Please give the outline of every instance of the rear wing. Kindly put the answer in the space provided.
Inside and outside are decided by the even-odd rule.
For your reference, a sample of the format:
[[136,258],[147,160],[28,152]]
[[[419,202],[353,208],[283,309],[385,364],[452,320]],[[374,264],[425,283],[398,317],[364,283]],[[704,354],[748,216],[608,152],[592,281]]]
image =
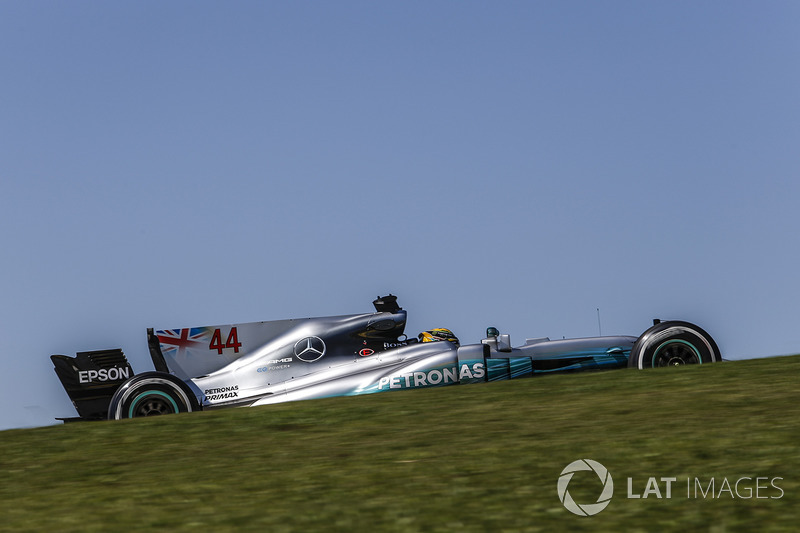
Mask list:
[[121,349],[78,352],[75,357],[63,355],[51,355],[55,372],[79,414],[79,418],[60,419],[66,422],[80,420],[101,420],[107,418],[110,400],[121,384],[135,374]]

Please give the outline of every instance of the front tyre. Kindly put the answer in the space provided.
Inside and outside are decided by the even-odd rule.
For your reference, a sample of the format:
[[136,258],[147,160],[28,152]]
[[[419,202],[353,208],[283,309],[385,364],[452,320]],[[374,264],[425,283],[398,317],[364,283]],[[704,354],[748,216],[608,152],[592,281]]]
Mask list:
[[640,369],[657,367],[676,366],[688,364],[701,364],[722,361],[720,351],[712,337],[701,328],[691,323],[679,321],[666,321],[655,325],[643,333],[634,344],[629,361],[629,367],[635,367]]
[[135,376],[127,381],[116,391],[109,404],[108,419],[115,419],[133,418],[198,411],[200,407],[196,397],[189,387],[181,380],[169,374],[158,372],[146,372]]

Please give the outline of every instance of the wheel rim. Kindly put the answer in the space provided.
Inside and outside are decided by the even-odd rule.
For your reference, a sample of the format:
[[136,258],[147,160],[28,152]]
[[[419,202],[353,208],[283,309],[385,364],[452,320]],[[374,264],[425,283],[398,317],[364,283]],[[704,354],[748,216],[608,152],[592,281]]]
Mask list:
[[688,364],[702,364],[702,359],[697,349],[690,343],[686,341],[676,339],[666,342],[658,347],[653,357],[653,367],[678,366]]
[[174,399],[166,393],[159,391],[148,391],[138,395],[133,401],[129,410],[129,418],[137,417],[156,416],[167,414],[173,414],[179,412],[178,406]]

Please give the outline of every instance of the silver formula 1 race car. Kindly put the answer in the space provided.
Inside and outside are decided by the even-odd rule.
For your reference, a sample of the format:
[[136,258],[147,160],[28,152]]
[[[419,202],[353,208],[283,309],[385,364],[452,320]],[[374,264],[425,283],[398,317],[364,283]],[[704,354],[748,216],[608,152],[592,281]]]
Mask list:
[[385,391],[513,379],[547,373],[632,367],[643,368],[716,362],[722,360],[716,342],[703,329],[684,321],[657,321],[639,337],[617,336],[556,340],[545,338],[527,339],[524,345],[512,347],[509,336],[489,327],[482,343],[462,346],[448,329],[434,329],[409,339],[404,334],[407,315],[392,294],[374,300],[375,313],[160,330],[148,329],[148,343],[155,370],[135,375],[121,349],[77,353],[76,357],[53,355],[54,369],[80,416],[68,420],[120,419],[239,406],[252,406],[314,398],[375,393]]

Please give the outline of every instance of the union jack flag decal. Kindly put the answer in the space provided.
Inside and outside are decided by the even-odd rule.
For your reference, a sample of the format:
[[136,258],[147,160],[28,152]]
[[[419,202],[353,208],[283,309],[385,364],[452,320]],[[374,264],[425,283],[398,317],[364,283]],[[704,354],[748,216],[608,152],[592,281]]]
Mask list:
[[157,331],[156,333],[160,343],[162,352],[165,356],[178,357],[186,355],[187,349],[208,349],[209,344],[210,328],[185,328]]

